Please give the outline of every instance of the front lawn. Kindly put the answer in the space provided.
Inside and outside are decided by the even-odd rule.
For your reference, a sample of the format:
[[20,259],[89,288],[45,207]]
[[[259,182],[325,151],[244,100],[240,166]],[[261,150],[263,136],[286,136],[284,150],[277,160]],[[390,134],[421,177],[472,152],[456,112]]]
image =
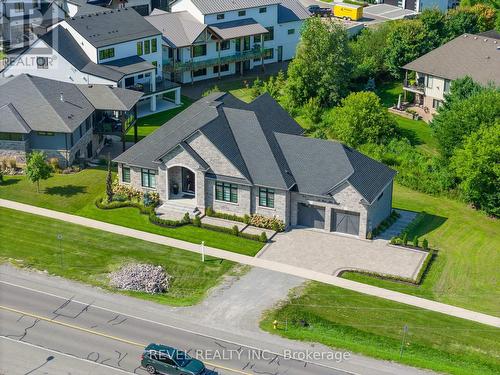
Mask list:
[[98,209],[95,205],[96,198],[104,195],[106,170],[89,168],[75,174],[66,175],[56,174],[47,180],[41,182],[41,193],[36,193],[36,187],[23,176],[6,176],[4,184],[0,185],[0,198],[11,200],[86,217],[128,227],[195,243],[203,241],[208,246],[252,256],[260,250],[263,244],[255,241],[245,239],[228,234],[216,232],[190,225],[177,228],[164,228],[151,224],[146,215],[141,215],[136,208],[123,208],[108,210]]
[[[170,290],[165,294],[157,295],[135,292],[125,292],[129,295],[171,305],[189,305],[197,303],[203,299],[207,291],[218,283],[221,277],[233,267],[234,263],[224,260],[208,257],[203,264],[198,254],[113,234],[60,221],[7,209],[0,207],[0,260],[4,261],[9,260],[18,266],[34,268],[55,275],[101,287],[107,288],[107,274],[125,263],[131,262],[150,263],[163,266],[172,277]],[[59,244],[57,236],[60,232],[63,237]]]
[[[153,132],[162,125],[181,112],[192,104],[194,102],[189,97],[182,96],[181,102],[183,103],[180,106],[173,109],[157,113],[137,119],[138,133],[138,140],[140,140]],[[134,129],[133,127],[129,129],[126,135],[126,142],[134,142]]]
[[[344,349],[382,359],[398,361],[409,365],[431,369],[440,372],[465,375],[496,374],[500,373],[500,329],[425,310],[319,283],[311,282],[287,301],[271,311],[267,312],[261,324],[262,329],[292,339],[321,343],[335,348]],[[408,332],[405,339],[402,359],[400,355],[403,328],[407,324]],[[272,322],[276,319],[279,323],[278,330],[272,329]]]
[[431,299],[498,316],[500,309],[500,283],[498,279],[498,266],[500,262],[500,224],[498,220],[492,219],[458,201],[443,197],[433,197],[396,184],[394,190],[394,207],[419,212],[424,210],[427,214],[426,219],[408,235],[411,240],[417,234],[421,239],[428,238],[430,247],[438,249],[439,253],[420,287],[349,273],[342,275],[353,280]]

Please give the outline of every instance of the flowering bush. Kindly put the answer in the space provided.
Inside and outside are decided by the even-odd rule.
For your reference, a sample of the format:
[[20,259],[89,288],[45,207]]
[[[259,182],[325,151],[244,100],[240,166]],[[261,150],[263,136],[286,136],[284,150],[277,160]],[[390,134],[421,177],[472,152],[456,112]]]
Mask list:
[[156,207],[158,206],[160,202],[160,198],[158,193],[156,192],[145,192],[143,196],[143,204],[148,207]]
[[127,185],[123,185],[119,183],[118,178],[113,181],[112,187],[113,193],[114,195],[125,196],[131,201],[142,201],[143,199],[143,192],[132,187]]
[[250,221],[250,225],[262,228],[271,229],[277,232],[281,232],[284,231],[285,227],[283,221],[275,217],[266,217],[261,215],[255,214],[256,215],[252,215]]

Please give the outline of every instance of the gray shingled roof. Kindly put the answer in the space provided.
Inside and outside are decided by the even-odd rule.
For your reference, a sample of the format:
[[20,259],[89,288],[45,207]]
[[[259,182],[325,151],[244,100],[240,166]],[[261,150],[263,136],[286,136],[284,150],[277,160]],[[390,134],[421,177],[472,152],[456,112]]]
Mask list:
[[191,0],[194,5],[199,9],[202,14],[210,14],[229,11],[258,7],[262,7],[277,4],[281,2],[280,0]]
[[244,19],[241,19],[214,24],[209,26],[218,36],[225,40],[227,40],[235,38],[267,33],[269,31],[267,29],[252,18],[248,18]]
[[411,70],[451,80],[464,77],[469,76],[479,83],[485,85],[491,82],[500,86],[500,42],[496,39],[488,38],[474,35],[464,34],[439,47],[417,59],[402,67],[405,69]]
[[86,98],[93,106],[96,110],[112,110],[129,111],[139,100],[143,96],[142,92],[104,85],[78,85],[79,89]]
[[148,168],[156,169],[158,165],[157,160],[166,154],[199,129],[204,126],[217,119],[219,115],[217,108],[216,100],[224,94],[221,93],[214,93],[199,100],[170,120],[149,136],[143,139],[113,160],[117,162]]
[[136,55],[114,60],[103,64],[102,64],[115,70],[125,75],[135,74],[149,70],[155,69],[154,65],[139,56]]
[[56,26],[55,28],[40,37],[45,43],[56,51],[77,69],[82,72],[110,80],[110,81],[117,82],[124,77],[124,73],[105,65],[100,65],[93,62],[90,59],[67,30],[60,26]]
[[[107,86],[101,85],[94,90],[89,89],[85,90],[93,100],[91,102],[82,91],[82,86],[64,82],[26,75],[22,75],[9,79],[0,86],[0,107],[14,108],[18,115],[19,124],[24,125],[25,129],[30,129],[36,131],[61,132],[65,133],[72,132],[96,110],[93,103],[101,105],[108,103],[113,98],[119,101],[116,108],[105,108],[113,110],[120,110],[126,107],[130,108],[131,99],[137,101],[140,93],[123,89],[112,89]],[[10,126],[0,120],[0,132],[7,131],[13,122],[9,120]]]
[[14,133],[27,134],[31,132],[31,130],[29,126],[19,113],[12,103],[9,103],[0,107],[0,114],[1,122],[0,131],[3,132]]
[[[165,124],[153,134],[147,137],[116,158],[116,162],[155,169],[163,156],[179,145],[185,145],[185,140],[198,131],[207,136],[214,146],[245,176],[245,180],[228,176],[216,176],[208,169],[209,177],[227,181],[231,179],[240,182],[280,189],[290,189],[294,187],[301,193],[322,196],[326,195],[341,183],[349,183],[360,193],[367,202],[371,203],[385,186],[392,181],[395,171],[376,161],[340,143],[304,137],[300,126],[266,93],[250,103],[244,103],[230,94],[215,93],[200,100]],[[200,159],[196,152],[188,147],[188,152],[194,154],[195,159]],[[199,160],[200,165],[209,166]]]
[[195,41],[206,28],[207,26],[200,22],[187,11],[169,13],[161,10],[155,9],[150,16],[144,17],[147,21],[161,32],[166,43],[173,48],[183,47],[192,45]]
[[311,16],[310,12],[301,4],[299,0],[282,0],[281,4],[278,5],[278,23],[284,23],[298,21],[307,19]]
[[90,43],[97,48],[142,38],[151,37],[160,34],[160,31],[144,19],[141,15],[131,8],[123,8],[125,9],[110,10],[78,16],[68,19],[66,22],[72,27]]

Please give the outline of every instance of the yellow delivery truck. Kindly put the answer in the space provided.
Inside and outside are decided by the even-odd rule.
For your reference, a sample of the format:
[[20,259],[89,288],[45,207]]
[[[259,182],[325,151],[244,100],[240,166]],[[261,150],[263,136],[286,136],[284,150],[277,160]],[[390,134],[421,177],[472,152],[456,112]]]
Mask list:
[[335,17],[352,20],[353,21],[357,21],[363,18],[363,7],[359,5],[356,5],[344,3],[335,3],[333,11]]

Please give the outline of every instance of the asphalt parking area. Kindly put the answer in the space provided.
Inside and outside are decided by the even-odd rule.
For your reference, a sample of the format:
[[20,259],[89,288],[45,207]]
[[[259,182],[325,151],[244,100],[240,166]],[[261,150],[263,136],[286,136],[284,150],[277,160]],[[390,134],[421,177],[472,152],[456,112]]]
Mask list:
[[371,241],[310,229],[297,229],[277,234],[273,239],[273,243],[269,244],[259,255],[262,258],[296,266],[332,275],[337,275],[344,270],[361,270],[408,278],[415,278],[426,256],[426,252],[388,245],[387,240],[377,240]]

